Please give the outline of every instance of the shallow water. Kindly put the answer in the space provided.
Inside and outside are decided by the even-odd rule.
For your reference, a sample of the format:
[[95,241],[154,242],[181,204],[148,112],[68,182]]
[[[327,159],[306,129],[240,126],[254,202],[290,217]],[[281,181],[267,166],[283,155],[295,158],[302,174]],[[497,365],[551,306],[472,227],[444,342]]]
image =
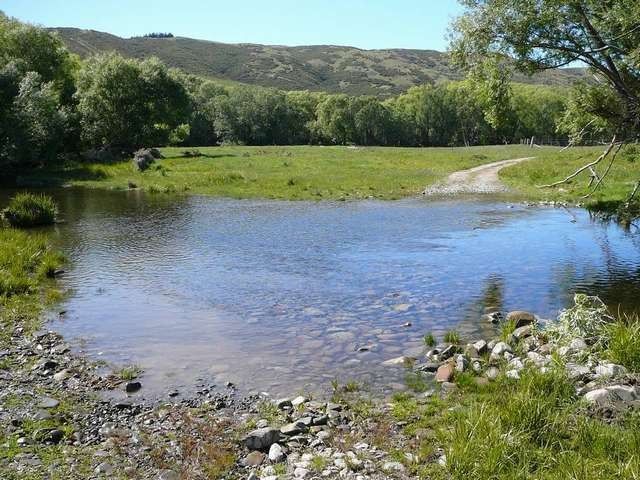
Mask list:
[[[447,329],[458,328],[467,339],[491,334],[493,328],[478,321],[485,306],[530,310],[544,317],[554,317],[578,291],[600,295],[613,306],[636,312],[640,306],[640,237],[614,226],[593,222],[586,211],[523,206],[486,200],[319,203],[227,200],[201,197],[169,198],[138,193],[67,190],[55,192],[65,223],[56,226],[54,237],[71,261],[61,282],[73,292],[57,309],[68,312],[55,325],[81,349],[113,363],[140,365],[145,369],[143,395],[153,398],[175,388],[185,392],[200,383],[232,381],[245,391],[267,391],[276,396],[304,390],[326,391],[332,379],[364,381],[375,389],[385,390],[402,381],[402,369],[382,367],[381,361],[404,354],[419,355],[422,335],[430,330],[441,336]],[[367,352],[357,352],[362,345],[372,348]]]

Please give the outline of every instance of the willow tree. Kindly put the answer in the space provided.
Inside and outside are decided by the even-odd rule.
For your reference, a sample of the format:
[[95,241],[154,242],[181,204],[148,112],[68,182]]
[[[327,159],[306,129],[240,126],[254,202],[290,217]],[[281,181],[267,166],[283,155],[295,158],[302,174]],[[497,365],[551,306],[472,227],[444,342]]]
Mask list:
[[[509,73],[515,71],[530,74],[577,64],[586,65],[594,78],[576,87],[566,122],[572,134],[572,141],[577,142],[590,131],[610,132],[611,140],[603,154],[564,179],[545,187],[550,187],[569,182],[584,171],[591,171],[590,195],[597,189],[615,161],[616,155],[625,143],[638,140],[640,136],[640,0],[459,0],[466,11],[454,22],[452,30],[452,52],[455,61],[464,67],[494,95],[494,111],[499,113]],[[607,166],[602,174],[597,172],[598,165],[608,158]],[[640,180],[630,196],[627,204],[640,189]]]

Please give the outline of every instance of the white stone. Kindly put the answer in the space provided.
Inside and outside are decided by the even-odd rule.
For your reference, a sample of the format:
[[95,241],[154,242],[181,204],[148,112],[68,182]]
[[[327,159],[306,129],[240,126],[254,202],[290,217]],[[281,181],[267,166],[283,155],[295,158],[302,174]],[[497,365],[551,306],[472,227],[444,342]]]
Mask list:
[[282,448],[278,443],[275,443],[270,447],[268,455],[270,461],[274,463],[278,463],[284,460],[285,456],[284,452]]
[[394,472],[401,473],[405,471],[405,467],[399,462],[387,462],[383,464],[382,469],[386,472]]
[[517,380],[520,379],[520,376],[518,371],[516,370],[510,370],[505,373],[505,375],[509,378]]
[[595,368],[596,378],[610,378],[626,374],[627,372],[626,368],[620,365],[610,363],[600,365]]
[[307,477],[309,473],[309,469],[308,471],[307,469],[298,467],[294,471],[294,477],[296,478],[303,479]]
[[296,408],[305,403],[309,401],[308,400],[306,397],[302,396],[298,396],[291,401],[292,406]]

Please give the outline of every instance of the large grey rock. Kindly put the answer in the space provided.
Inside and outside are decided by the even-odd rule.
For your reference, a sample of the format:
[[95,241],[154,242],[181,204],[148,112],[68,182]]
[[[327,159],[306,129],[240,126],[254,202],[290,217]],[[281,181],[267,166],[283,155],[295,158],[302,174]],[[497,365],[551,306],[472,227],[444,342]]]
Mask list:
[[567,363],[565,367],[568,375],[569,379],[574,381],[579,380],[585,379],[590,373],[590,369],[586,366],[572,363]]
[[281,427],[280,432],[285,435],[290,436],[298,435],[298,434],[306,432],[309,428],[305,424],[301,422],[294,422]]
[[505,353],[512,353],[512,349],[511,348],[507,343],[503,342],[498,342],[493,348],[491,354],[491,358],[494,359],[498,359],[503,357]]
[[524,326],[534,324],[536,320],[534,315],[528,312],[524,311],[513,311],[507,314],[506,321],[509,322],[514,322],[515,328],[517,329]]
[[613,385],[588,392],[584,397],[587,402],[603,406],[614,404],[628,404],[633,402],[640,397],[640,393],[636,387],[617,385]]
[[277,429],[269,427],[251,431],[245,438],[244,441],[245,446],[250,450],[264,450],[270,448],[270,446],[279,441],[280,437],[280,431]]
[[150,149],[142,149],[135,152],[134,156],[133,161],[134,166],[140,171],[145,171],[154,163],[156,159]]
[[626,368],[620,365],[615,364],[611,363],[599,365],[595,368],[595,373],[597,378],[611,378],[623,375],[627,373]]
[[472,344],[475,349],[479,355],[484,355],[488,350],[488,345],[486,341],[484,340],[480,340]]

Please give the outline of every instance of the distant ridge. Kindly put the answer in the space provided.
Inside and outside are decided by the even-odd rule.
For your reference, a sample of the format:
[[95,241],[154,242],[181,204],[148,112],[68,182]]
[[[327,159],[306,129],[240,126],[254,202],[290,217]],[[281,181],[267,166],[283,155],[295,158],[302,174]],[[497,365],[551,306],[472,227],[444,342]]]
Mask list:
[[[402,49],[364,50],[352,47],[324,45],[291,47],[250,44],[228,44],[182,37],[164,38],[137,37],[126,39],[103,32],[73,28],[54,28],[71,51],[83,57],[102,52],[116,51],[126,57],[141,58],[156,56],[170,66],[180,68],[189,73],[221,80],[278,88],[286,90],[308,90],[357,95],[365,94],[384,97],[402,93],[412,86],[439,81],[462,79],[462,73],[452,67],[446,54],[431,50]],[[520,77],[519,82],[553,85],[567,85],[585,76],[584,69],[563,69],[543,73],[532,78]]]

